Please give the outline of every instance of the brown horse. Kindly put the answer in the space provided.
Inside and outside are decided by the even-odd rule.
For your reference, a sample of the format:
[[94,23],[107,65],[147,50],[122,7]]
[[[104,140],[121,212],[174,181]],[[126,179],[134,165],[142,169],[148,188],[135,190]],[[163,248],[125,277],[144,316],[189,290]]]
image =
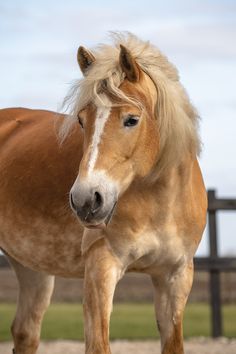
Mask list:
[[[109,339],[109,323],[116,284],[125,272],[135,271],[149,274],[153,282],[157,324],[161,334],[162,354],[183,354],[182,322],[184,308],[192,285],[193,269],[193,258],[205,227],[207,203],[205,189],[196,157],[200,146],[197,130],[197,115],[180,83],[176,69],[158,49],[130,34],[115,35],[114,45],[101,47],[91,52],[80,46],[78,53],[78,61],[84,76],[74,87],[68,99],[72,106],[71,116],[67,117],[50,112],[17,108],[1,110],[0,144],[0,246],[10,260],[18,278],[20,290],[17,311],[12,327],[15,354],[34,354],[38,348],[42,318],[52,295],[54,275],[69,277],[84,277],[84,307],[86,354],[110,354]],[[60,123],[60,142],[55,131],[55,121]],[[74,214],[69,208],[68,198]]]

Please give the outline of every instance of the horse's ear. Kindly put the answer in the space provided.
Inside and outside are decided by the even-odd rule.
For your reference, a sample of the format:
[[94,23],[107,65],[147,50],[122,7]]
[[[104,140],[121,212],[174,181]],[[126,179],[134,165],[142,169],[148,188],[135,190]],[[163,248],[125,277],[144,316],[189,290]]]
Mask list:
[[78,49],[77,56],[77,60],[81,70],[85,76],[88,69],[93,62],[95,62],[95,58],[91,52],[84,48],[85,47],[80,46]]
[[136,82],[139,81],[140,75],[140,70],[138,65],[135,60],[132,56],[128,49],[122,45],[120,45],[120,54],[119,59],[120,65],[122,69],[126,75],[127,79],[132,82]]

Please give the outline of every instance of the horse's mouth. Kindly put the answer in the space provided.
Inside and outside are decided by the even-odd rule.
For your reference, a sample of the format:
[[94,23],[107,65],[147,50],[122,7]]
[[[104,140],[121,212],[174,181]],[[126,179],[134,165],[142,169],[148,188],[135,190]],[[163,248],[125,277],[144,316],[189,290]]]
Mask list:
[[104,229],[106,228],[106,224],[103,222],[104,223],[94,224],[85,224],[84,227],[88,229]]
[[111,210],[102,222],[96,223],[85,223],[84,226],[89,229],[105,229],[108,225],[110,222],[114,212],[117,202],[115,202]]

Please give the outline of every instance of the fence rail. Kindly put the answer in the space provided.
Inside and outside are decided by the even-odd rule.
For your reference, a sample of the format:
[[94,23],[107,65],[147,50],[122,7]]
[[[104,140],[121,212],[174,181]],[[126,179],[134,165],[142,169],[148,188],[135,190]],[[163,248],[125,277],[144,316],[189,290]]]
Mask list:
[[[216,197],[215,190],[208,190],[208,221],[210,254],[206,257],[195,257],[194,260],[195,269],[199,271],[204,271],[209,272],[210,276],[209,286],[210,290],[211,319],[212,327],[212,337],[218,337],[223,335],[221,291],[220,286],[220,272],[236,272],[236,257],[219,257],[218,253],[217,230],[217,211],[222,210],[236,210],[236,199],[221,199]],[[10,266],[5,257],[0,255],[0,268]]]
[[217,219],[216,215],[217,211],[222,210],[236,210],[236,199],[221,199],[216,197],[215,190],[208,190],[208,219],[209,237],[210,255],[207,257],[195,257],[194,262],[196,270],[201,271],[205,271],[209,272],[210,276],[209,287],[210,285],[210,297],[211,313],[212,333],[212,337],[216,338],[223,335],[222,306],[221,298],[220,275],[221,272],[236,272],[236,257],[219,257],[218,253],[217,230]]

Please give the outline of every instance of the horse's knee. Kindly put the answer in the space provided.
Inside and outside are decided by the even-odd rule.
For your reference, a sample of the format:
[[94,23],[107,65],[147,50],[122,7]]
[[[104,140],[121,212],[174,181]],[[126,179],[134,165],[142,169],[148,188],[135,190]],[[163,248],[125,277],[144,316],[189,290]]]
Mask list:
[[11,330],[14,341],[15,353],[18,354],[34,354],[36,351],[38,347],[39,343],[39,335],[33,331],[30,327],[26,329],[27,328],[20,328],[14,321],[11,327]]

